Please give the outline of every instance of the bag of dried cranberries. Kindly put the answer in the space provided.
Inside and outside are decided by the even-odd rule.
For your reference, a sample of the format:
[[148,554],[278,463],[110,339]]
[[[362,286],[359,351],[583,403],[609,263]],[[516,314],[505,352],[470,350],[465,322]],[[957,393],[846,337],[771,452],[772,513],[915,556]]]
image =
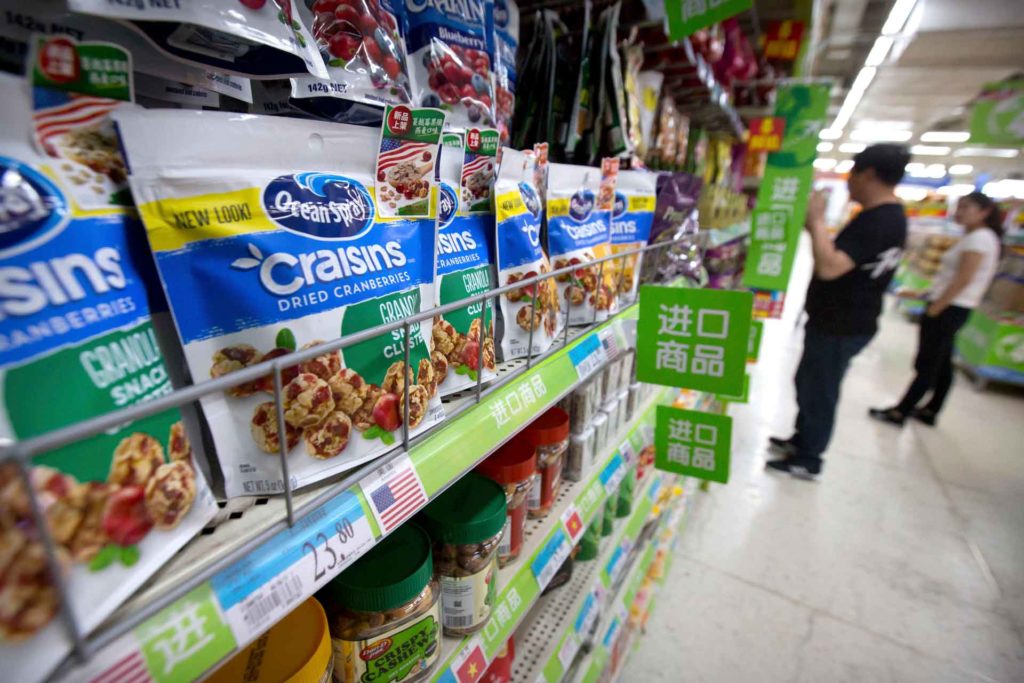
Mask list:
[[442,108],[448,112],[447,123],[452,129],[465,129],[471,126],[494,126],[493,72],[489,48],[488,26],[493,12],[493,0],[406,0],[400,11],[406,43],[410,57],[413,103],[422,106]]

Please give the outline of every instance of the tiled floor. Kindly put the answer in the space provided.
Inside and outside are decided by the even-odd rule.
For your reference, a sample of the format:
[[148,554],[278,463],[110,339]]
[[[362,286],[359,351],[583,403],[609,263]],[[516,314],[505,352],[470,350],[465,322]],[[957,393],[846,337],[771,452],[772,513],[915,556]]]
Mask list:
[[883,316],[881,333],[854,362],[844,384],[836,431],[821,480],[811,484],[764,472],[767,436],[789,434],[794,414],[792,377],[803,339],[795,320],[808,270],[804,252],[785,320],[768,322],[760,361],[754,368],[750,405],[733,407],[734,439],[731,481],[697,497],[672,568],[640,646],[621,677],[625,683],[705,681],[1024,681],[1024,392],[989,390],[978,393],[961,374],[937,428],[914,425],[899,429],[867,420],[867,407],[891,403],[909,380],[909,368],[917,330],[891,311]]

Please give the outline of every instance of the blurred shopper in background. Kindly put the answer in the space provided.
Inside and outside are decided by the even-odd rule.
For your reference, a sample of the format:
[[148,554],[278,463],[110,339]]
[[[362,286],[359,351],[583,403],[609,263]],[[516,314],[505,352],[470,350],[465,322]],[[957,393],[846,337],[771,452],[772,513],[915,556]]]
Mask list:
[[[869,413],[873,418],[901,426],[908,416],[934,426],[953,381],[952,359],[955,335],[968,319],[971,310],[980,303],[997,270],[1001,248],[1002,219],[1000,210],[991,198],[980,192],[974,192],[960,199],[955,212],[955,221],[964,227],[965,234],[956,245],[943,254],[940,268],[929,293],[927,307],[920,322],[918,349],[914,365],[916,375],[898,404],[890,408],[871,409]],[[917,406],[929,391],[933,392],[929,401],[922,408]]]
[[907,232],[907,224],[903,206],[894,191],[904,174],[910,155],[904,146],[889,144],[871,145],[855,156],[848,182],[850,198],[861,205],[862,210],[833,240],[827,230],[824,217],[826,198],[816,191],[809,200],[806,224],[812,242],[814,273],[806,298],[807,319],[803,352],[795,378],[798,412],[794,434],[788,439],[771,437],[771,449],[785,457],[766,463],[769,468],[807,479],[814,479],[822,469],[822,456],[831,438],[842,379],[852,358],[865,347],[877,331],[877,319],[881,312],[883,295],[900,261]]

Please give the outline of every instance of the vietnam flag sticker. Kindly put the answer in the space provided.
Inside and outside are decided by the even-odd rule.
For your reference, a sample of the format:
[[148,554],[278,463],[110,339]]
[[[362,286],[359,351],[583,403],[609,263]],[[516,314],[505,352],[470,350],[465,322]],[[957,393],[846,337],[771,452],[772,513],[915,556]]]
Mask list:
[[582,519],[576,506],[572,503],[562,515],[561,519],[574,545],[578,541],[584,530]]
[[476,683],[481,679],[485,672],[487,667],[487,662],[482,649],[478,642],[474,644],[462,663],[456,670],[456,677],[459,683]]

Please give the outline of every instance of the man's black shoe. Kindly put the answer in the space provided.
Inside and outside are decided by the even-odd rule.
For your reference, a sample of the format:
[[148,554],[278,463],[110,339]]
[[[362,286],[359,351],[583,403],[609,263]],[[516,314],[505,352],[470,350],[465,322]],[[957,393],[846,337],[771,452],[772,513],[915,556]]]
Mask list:
[[769,437],[770,450],[779,454],[789,457],[793,456],[796,452],[796,447],[792,437],[788,439],[784,439],[780,437]]
[[909,416],[919,421],[928,426],[935,426],[936,422],[937,414],[931,410],[925,409],[915,409],[911,411]]
[[874,419],[892,424],[898,426],[903,426],[906,417],[901,411],[894,407],[881,409],[875,408],[869,409],[869,415]]
[[793,458],[788,458],[782,460],[770,461],[766,463],[766,467],[773,470],[789,474],[795,478],[810,481],[816,480],[821,470],[819,463],[812,464],[808,463],[807,464],[801,463]]

